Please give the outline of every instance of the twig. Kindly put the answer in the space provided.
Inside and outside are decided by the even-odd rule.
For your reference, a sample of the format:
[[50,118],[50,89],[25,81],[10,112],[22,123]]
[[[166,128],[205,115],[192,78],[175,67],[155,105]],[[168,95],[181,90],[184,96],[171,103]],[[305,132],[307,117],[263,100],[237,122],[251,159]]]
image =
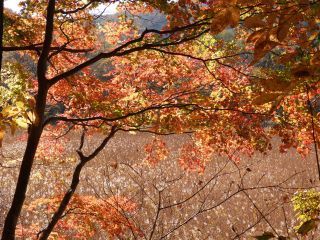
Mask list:
[[310,100],[309,92],[309,88],[308,84],[306,84],[306,88],[308,101],[307,102],[310,112],[311,118],[312,132],[313,141],[314,143],[315,153],[317,164],[318,174],[319,182],[320,180],[320,165],[319,160],[318,149],[317,144],[315,131],[314,116],[314,112],[311,101]]

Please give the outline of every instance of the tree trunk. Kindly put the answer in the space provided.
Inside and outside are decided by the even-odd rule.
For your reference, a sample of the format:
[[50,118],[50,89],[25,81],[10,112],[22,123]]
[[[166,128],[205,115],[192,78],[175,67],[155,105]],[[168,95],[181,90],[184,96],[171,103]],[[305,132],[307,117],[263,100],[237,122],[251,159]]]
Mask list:
[[33,163],[35,155],[40,139],[43,129],[44,114],[48,89],[48,83],[46,78],[47,62],[53,35],[53,29],[55,4],[55,0],[49,0],[47,8],[46,26],[44,42],[42,51],[38,61],[37,69],[38,87],[38,92],[36,98],[36,106],[34,111],[36,116],[35,122],[30,125],[27,145],[23,158],[14,195],[10,209],[6,217],[2,236],[2,240],[14,240],[16,227],[21,211],[24,202]]
[[16,227],[25,198],[26,193],[29,180],[34,158],[37,148],[42,131],[42,127],[40,126],[31,126],[26,149],[22,162],[18,179],[16,188],[11,207],[6,217],[2,236],[2,240],[15,240],[15,233]]
[[2,65],[3,49],[3,36],[4,20],[4,0],[0,0],[0,84],[2,79],[1,76]]

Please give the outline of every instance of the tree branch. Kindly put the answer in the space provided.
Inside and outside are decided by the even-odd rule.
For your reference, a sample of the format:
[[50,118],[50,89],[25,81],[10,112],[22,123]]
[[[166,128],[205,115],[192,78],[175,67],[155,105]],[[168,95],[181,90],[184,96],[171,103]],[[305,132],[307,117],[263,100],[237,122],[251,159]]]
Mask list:
[[170,30],[163,30],[147,29],[141,33],[140,37],[129,41],[125,43],[111,51],[107,53],[101,53],[92,58],[65,72],[50,79],[50,87],[62,79],[66,78],[97,62],[102,59],[106,59],[107,58],[124,56],[134,52],[146,50],[156,47],[164,47],[182,44],[182,43],[193,40],[206,33],[210,30],[206,29],[190,36],[174,41],[166,43],[146,43],[141,46],[134,47],[127,49],[126,48],[135,44],[143,41],[147,35],[152,33],[160,35],[164,35],[168,34],[181,32],[186,31],[192,29],[196,29],[200,28],[209,24],[206,20],[201,20],[191,24],[181,27],[177,27]]
[[46,27],[43,48],[39,58],[37,68],[38,86],[38,90],[36,98],[36,104],[35,109],[36,119],[33,124],[29,128],[29,133],[26,147],[22,162],[14,195],[11,206],[5,220],[4,229],[2,235],[2,240],[15,240],[15,233],[17,224],[25,198],[36,151],[42,134],[43,128],[42,122],[44,117],[44,113],[46,104],[47,90],[46,72],[47,68],[47,59],[52,41],[54,25],[54,20],[55,0],[49,0],[47,6]]
[[306,84],[307,96],[307,102],[309,109],[311,117],[312,132],[312,136],[314,145],[316,160],[317,163],[318,177],[320,181],[320,164],[319,160],[318,149],[315,130],[314,116],[314,112],[312,104],[310,99],[309,92],[309,88],[308,84]]
[[4,0],[0,0],[0,83],[2,83],[1,73],[2,67],[3,50],[3,38],[4,22]]
[[[43,48],[42,44],[31,44],[33,45],[21,46],[5,46],[1,49],[6,52],[19,51],[41,51]],[[57,46],[59,47],[50,47],[49,50],[52,51],[57,51],[62,52],[60,51],[74,53],[85,53],[95,50],[93,49],[80,49],[68,48],[63,46]],[[61,49],[63,47],[62,51]]]
[[112,138],[116,132],[116,128],[114,125],[111,129],[109,134],[91,154],[87,156],[84,155],[81,149],[82,149],[84,142],[84,134],[82,134],[79,149],[77,150],[80,160],[74,171],[69,189],[65,194],[58,208],[53,215],[51,220],[45,229],[41,230],[38,234],[38,240],[46,240],[49,236],[53,230],[58,221],[60,220],[77,188],[80,181],[80,175],[83,168],[86,164],[88,162],[96,157]]
[[81,7],[71,10],[67,11],[63,10],[64,9],[59,9],[55,11],[56,13],[67,14],[73,14],[86,9],[88,7],[94,3],[98,2],[102,2],[98,0],[92,0],[90,1]]
[[52,117],[48,118],[44,123],[44,127],[52,121],[76,122],[83,122],[94,121],[99,120],[107,122],[112,122],[121,120],[134,116],[148,112],[148,111],[165,109],[176,108],[184,108],[188,109],[189,108],[192,110],[215,111],[227,111],[238,112],[247,115],[259,115],[266,116],[270,115],[266,113],[252,112],[247,112],[243,110],[239,109],[229,108],[217,108],[203,107],[196,104],[191,104],[193,103],[187,104],[170,104],[156,105],[150,106],[138,111],[129,113],[122,116],[111,118],[100,116],[84,118],[69,118],[60,116]]

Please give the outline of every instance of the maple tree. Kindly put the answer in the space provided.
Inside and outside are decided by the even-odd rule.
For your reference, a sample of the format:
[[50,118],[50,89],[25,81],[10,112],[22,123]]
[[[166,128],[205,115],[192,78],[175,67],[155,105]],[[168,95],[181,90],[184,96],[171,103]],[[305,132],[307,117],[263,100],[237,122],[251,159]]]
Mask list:
[[[26,65],[9,62],[1,66],[2,78],[1,94],[0,143],[5,136],[8,126],[14,134],[18,127],[28,129],[27,143],[12,204],[5,220],[2,239],[14,239],[18,219],[24,203],[32,167],[36,156],[46,155],[48,146],[53,146],[52,142],[43,140],[46,135],[63,135],[73,129],[84,130],[77,151],[79,162],[72,174],[70,187],[59,199],[58,203],[47,226],[42,230],[39,239],[47,239],[63,215],[73,198],[80,205],[82,197],[74,196],[82,169],[90,161],[95,158],[117,132],[148,132],[160,135],[179,133],[193,133],[193,142],[183,146],[179,161],[184,169],[202,172],[213,153],[224,155],[235,161],[239,161],[239,152],[251,155],[257,150],[265,152],[271,147],[270,138],[278,134],[283,140],[282,151],[294,146],[303,154],[307,154],[312,146],[319,144],[319,120],[315,107],[319,91],[319,25],[320,1],[259,1],[186,0],[172,1],[97,1],[37,1],[27,0],[21,2],[22,9],[20,16],[4,8],[1,0],[1,60],[3,52],[14,52],[34,63],[35,71],[28,69]],[[119,20],[97,24],[91,11],[101,4],[107,4],[119,3]],[[134,22],[140,15],[156,11],[166,16],[166,23],[159,29],[139,29]],[[153,144],[146,146],[149,161],[152,165],[166,157],[168,150],[163,142],[155,140]],[[106,135],[100,144],[85,154],[83,148],[87,135],[97,131]],[[94,72],[96,63],[106,61],[106,80],[102,81]],[[59,105],[65,108],[60,114],[50,114],[49,109]],[[231,29],[233,37],[227,42],[225,34]],[[269,65],[261,60],[270,58]],[[56,150],[57,157],[64,149]],[[82,206],[92,208],[97,206]]]

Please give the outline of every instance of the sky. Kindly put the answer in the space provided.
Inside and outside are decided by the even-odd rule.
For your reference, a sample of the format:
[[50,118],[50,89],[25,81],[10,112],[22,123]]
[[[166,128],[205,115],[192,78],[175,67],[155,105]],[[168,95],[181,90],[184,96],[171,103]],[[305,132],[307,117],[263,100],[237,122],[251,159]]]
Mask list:
[[[19,4],[20,0],[5,0],[4,5],[7,8],[9,8],[13,10],[14,11],[18,12],[20,8],[19,9],[18,2]],[[112,5],[108,7],[104,13],[107,14],[112,14],[116,13],[116,4],[112,4]],[[101,6],[97,8],[98,9],[93,12],[96,14],[100,13],[104,10],[104,6]]]
[[19,9],[18,5],[19,1],[20,0],[5,0],[4,5],[6,7],[11,9],[15,11],[18,11]]

